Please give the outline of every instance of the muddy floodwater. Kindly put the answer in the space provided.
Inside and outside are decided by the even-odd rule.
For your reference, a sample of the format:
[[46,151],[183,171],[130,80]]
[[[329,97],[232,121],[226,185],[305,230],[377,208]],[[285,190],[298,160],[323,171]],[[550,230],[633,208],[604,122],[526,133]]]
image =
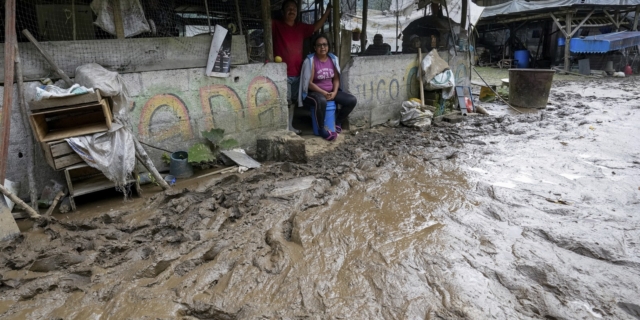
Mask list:
[[640,319],[640,79],[554,83],[548,109],[518,113],[498,104],[484,105],[493,115],[469,117],[460,124],[440,122],[424,132],[401,128],[379,128],[345,134],[344,142],[329,152],[312,157],[307,164],[274,163],[246,173],[212,177],[189,187],[158,193],[144,201],[114,210],[64,215],[24,232],[18,239],[0,244],[0,318],[10,319]]

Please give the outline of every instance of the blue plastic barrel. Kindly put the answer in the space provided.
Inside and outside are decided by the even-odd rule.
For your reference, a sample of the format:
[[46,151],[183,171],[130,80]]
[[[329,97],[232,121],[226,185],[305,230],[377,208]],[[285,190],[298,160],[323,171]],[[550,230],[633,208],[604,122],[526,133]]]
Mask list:
[[519,50],[514,52],[514,59],[517,60],[517,68],[528,68],[529,64],[529,60],[530,54],[528,50]]
[[[336,106],[335,101],[327,101],[325,117],[324,124],[324,126],[328,128],[329,131],[334,132],[335,132],[335,116]],[[317,127],[315,119],[312,122],[314,135],[319,136],[320,134],[320,128]],[[312,112],[312,117],[316,116]]]
[[560,37],[556,40],[558,41],[558,46],[565,46],[566,44],[566,38]]

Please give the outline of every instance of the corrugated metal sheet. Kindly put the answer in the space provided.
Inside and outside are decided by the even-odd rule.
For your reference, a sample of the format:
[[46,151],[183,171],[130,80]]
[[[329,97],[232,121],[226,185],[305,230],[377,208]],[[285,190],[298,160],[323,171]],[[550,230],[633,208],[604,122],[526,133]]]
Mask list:
[[634,46],[640,45],[640,31],[624,31],[626,32],[621,32],[598,35],[581,38],[571,38],[570,51],[574,53],[605,53],[611,51],[618,50]]

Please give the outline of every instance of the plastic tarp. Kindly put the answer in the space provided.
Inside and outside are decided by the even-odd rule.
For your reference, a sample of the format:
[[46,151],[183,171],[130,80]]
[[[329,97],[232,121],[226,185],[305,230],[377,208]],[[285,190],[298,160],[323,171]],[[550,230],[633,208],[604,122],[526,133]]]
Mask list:
[[[446,4],[450,19],[459,24],[461,22],[462,0],[446,0]],[[477,5],[470,0],[466,0],[468,3],[469,17],[468,15],[467,26],[471,25],[476,25],[482,14],[485,8]],[[412,0],[391,0],[390,12],[405,12],[408,10],[413,8],[414,5],[420,1]],[[438,1],[429,1],[430,4],[432,2],[439,3],[445,2],[442,0]],[[424,3],[420,3],[421,6]]]
[[523,13],[535,11],[541,11],[556,10],[563,7],[580,6],[629,6],[640,5],[640,0],[552,0],[540,1],[514,0],[498,5],[485,7],[481,17],[485,18],[503,15],[507,15],[517,13]]
[[[122,14],[124,33],[125,37],[132,37],[151,30],[145,16],[143,8],[139,0],[120,0],[120,9]],[[107,0],[93,0],[90,5],[97,18],[94,24],[112,35],[116,35],[116,29],[114,21],[113,6],[116,2]]]
[[574,53],[605,53],[611,51],[618,50],[639,45],[640,45],[640,31],[623,31],[625,32],[620,32],[590,36],[582,38],[577,38],[571,39],[570,47],[570,51]]
[[124,85],[122,80],[118,73],[107,70],[95,63],[79,66],[76,70],[75,82],[86,87],[99,90],[103,97],[111,97],[113,105],[114,122],[110,131],[65,139],[74,151],[90,166],[99,170],[120,189],[124,188],[130,178],[135,166],[135,147],[132,134],[125,125],[128,121],[128,115],[127,108],[129,104]]

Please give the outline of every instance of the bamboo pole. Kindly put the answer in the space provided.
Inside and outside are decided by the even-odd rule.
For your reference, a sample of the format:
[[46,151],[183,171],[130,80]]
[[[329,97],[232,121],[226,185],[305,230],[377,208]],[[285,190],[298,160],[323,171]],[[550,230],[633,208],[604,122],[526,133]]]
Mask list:
[[207,15],[207,19],[209,34],[210,35],[212,34],[212,30],[211,26],[210,15],[208,5],[208,0],[204,0],[206,15]]
[[264,36],[265,52],[265,57],[267,61],[274,62],[273,43],[272,35],[271,14],[271,0],[261,0],[262,17],[264,30],[263,38]]
[[141,159],[143,164],[149,171],[153,175],[157,182],[163,190],[167,190],[172,189],[159,173],[151,160],[139,141],[135,135],[132,135],[137,156]]
[[57,195],[55,197],[51,205],[48,209],[45,214],[47,216],[51,216],[51,215],[55,209],[61,199],[61,198],[65,196],[65,193],[61,191],[59,191]]
[[123,21],[120,0],[113,0],[113,10],[114,20],[116,35],[117,39],[124,39],[125,37]]
[[570,46],[572,31],[572,12],[567,12],[566,17],[565,23],[566,25],[566,35],[565,49],[564,66],[564,70],[565,72],[569,72],[570,68]]
[[30,129],[30,123],[28,118],[29,110],[24,95],[25,88],[24,87],[22,65],[17,44],[15,45],[15,66],[18,97],[18,101],[20,108],[20,112],[27,142],[26,155],[27,161],[29,162],[27,166],[27,175],[29,187],[31,206],[38,213],[38,202],[37,204],[38,197],[34,173],[35,169],[35,146],[31,130]]
[[[34,44],[34,45],[47,61],[53,68],[58,75],[70,86],[74,84],[74,83],[66,74],[63,70],[59,68],[55,62],[54,62],[52,57],[40,46],[40,44],[26,28],[22,32],[27,38],[31,42]],[[5,78],[6,76],[6,71],[5,72]],[[13,69],[12,71],[11,73],[13,73]],[[13,65],[13,63],[10,64]]]
[[13,103],[13,87],[14,77],[15,47],[17,43],[15,27],[15,14],[16,4],[15,0],[5,0],[5,35],[4,54],[5,58],[4,63],[5,68],[4,73],[4,87],[3,106],[0,115],[0,185],[3,185],[5,180],[8,157],[8,152],[10,132],[10,126],[11,110]]
[[37,219],[43,217],[40,215],[28,205],[18,197],[12,193],[1,184],[0,185],[0,192],[12,201],[17,205],[24,209],[27,213],[30,219]]

